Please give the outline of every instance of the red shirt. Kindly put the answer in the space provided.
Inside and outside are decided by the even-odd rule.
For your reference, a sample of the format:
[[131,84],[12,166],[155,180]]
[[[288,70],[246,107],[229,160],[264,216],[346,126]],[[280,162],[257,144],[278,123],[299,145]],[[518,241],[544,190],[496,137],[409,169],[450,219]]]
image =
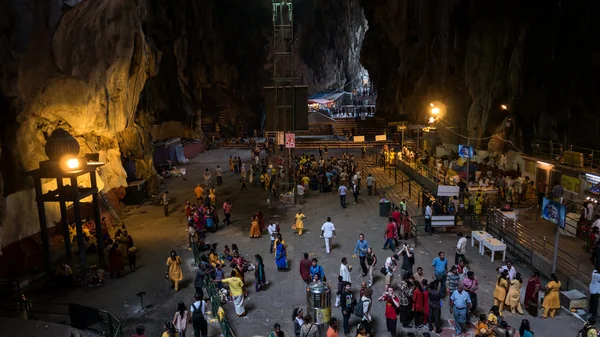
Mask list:
[[[393,319],[397,319],[397,315],[396,313],[395,306],[392,301],[392,298],[387,295],[386,294],[386,298],[385,317],[388,318]],[[399,301],[399,300],[396,296],[392,296],[398,303]]]
[[391,215],[392,217],[398,224],[402,222],[400,220],[401,214],[401,213],[397,211],[393,211]]
[[393,223],[391,222],[389,223],[388,224],[386,230],[386,238],[391,239],[395,238],[394,237],[395,227]]
[[302,278],[304,280],[309,280],[310,278],[310,268],[312,264],[311,260],[307,259],[302,259],[300,262],[299,266],[299,270]]

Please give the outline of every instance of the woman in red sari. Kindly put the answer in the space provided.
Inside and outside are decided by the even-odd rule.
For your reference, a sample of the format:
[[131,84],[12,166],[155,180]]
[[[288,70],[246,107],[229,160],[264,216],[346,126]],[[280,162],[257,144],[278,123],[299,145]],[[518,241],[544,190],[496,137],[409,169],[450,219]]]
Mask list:
[[526,309],[532,316],[537,317],[538,313],[539,293],[540,287],[541,289],[541,284],[538,271],[535,271],[533,275],[529,279],[527,284],[526,291],[524,299],[524,306]]
[[124,271],[124,267],[123,256],[121,252],[118,247],[118,243],[114,243],[108,253],[109,267],[110,278],[116,277],[120,277]]
[[265,231],[264,216],[261,209],[258,209],[258,211],[256,214],[258,220],[259,228],[261,232],[261,233]]

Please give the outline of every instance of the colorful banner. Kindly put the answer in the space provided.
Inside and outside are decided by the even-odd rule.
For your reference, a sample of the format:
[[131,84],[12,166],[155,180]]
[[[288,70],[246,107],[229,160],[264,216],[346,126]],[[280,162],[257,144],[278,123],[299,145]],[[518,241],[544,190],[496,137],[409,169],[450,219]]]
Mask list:
[[554,201],[544,197],[542,208],[542,218],[547,220],[559,226],[560,228],[565,229],[566,213],[566,206],[561,204],[560,202]]
[[580,194],[579,193],[580,187],[580,179],[578,178],[573,177],[569,176],[563,174],[561,177],[561,184],[564,190],[565,190],[576,195]]

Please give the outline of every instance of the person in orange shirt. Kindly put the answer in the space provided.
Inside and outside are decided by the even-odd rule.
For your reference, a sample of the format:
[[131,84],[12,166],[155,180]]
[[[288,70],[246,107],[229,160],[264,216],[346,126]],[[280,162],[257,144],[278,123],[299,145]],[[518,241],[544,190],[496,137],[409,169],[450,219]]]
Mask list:
[[195,189],[194,190],[194,194],[195,192],[197,202],[199,205],[203,203],[203,199],[204,191],[200,184],[199,183]]
[[339,337],[338,332],[338,320],[334,317],[333,317],[328,321],[329,327],[326,333],[326,337]]

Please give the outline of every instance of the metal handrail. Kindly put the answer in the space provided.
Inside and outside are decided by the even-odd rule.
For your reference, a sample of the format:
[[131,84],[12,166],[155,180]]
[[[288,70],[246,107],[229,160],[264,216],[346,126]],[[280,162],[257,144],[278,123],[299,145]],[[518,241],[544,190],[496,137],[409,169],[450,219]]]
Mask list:
[[[547,259],[552,260],[554,251],[554,243],[545,236],[541,236],[531,231],[517,222],[504,216],[499,210],[492,210],[488,211],[487,231],[496,233],[509,247],[511,242],[513,247],[508,248],[521,257],[526,252],[517,251],[516,243],[523,247],[525,251],[531,255],[530,260],[525,262],[532,264],[531,258],[534,252]],[[585,284],[590,282],[591,276],[583,272],[582,263],[590,263],[587,261],[582,261],[568,252],[558,247],[557,270],[566,275],[572,275],[573,278]]]
[[[204,285],[207,292],[209,296],[212,308],[212,312],[215,319],[216,318],[222,331],[221,336],[226,337],[235,337],[235,335],[221,305],[221,299],[217,290],[212,281],[212,277],[204,277]],[[196,265],[198,265],[202,262],[201,259],[201,253],[196,242],[192,242],[192,248]]]
[[540,157],[556,161],[569,166],[576,166],[572,163],[563,161],[563,156],[565,151],[569,151],[583,153],[583,166],[595,170],[600,170],[600,150],[570,145],[565,145],[551,141],[553,140],[547,141],[537,140],[532,143],[532,145],[534,156]]
[[[379,195],[389,200],[390,202],[390,209],[395,209],[396,206],[400,204],[396,199],[386,194],[386,193],[377,183],[374,187],[374,192]],[[412,219],[416,216],[411,216],[410,219],[411,225],[411,229],[410,231],[413,236],[415,249],[418,245],[418,224]],[[363,174],[367,174],[367,169],[365,165],[362,161],[358,161],[357,164]],[[410,200],[410,195],[409,198]]]

